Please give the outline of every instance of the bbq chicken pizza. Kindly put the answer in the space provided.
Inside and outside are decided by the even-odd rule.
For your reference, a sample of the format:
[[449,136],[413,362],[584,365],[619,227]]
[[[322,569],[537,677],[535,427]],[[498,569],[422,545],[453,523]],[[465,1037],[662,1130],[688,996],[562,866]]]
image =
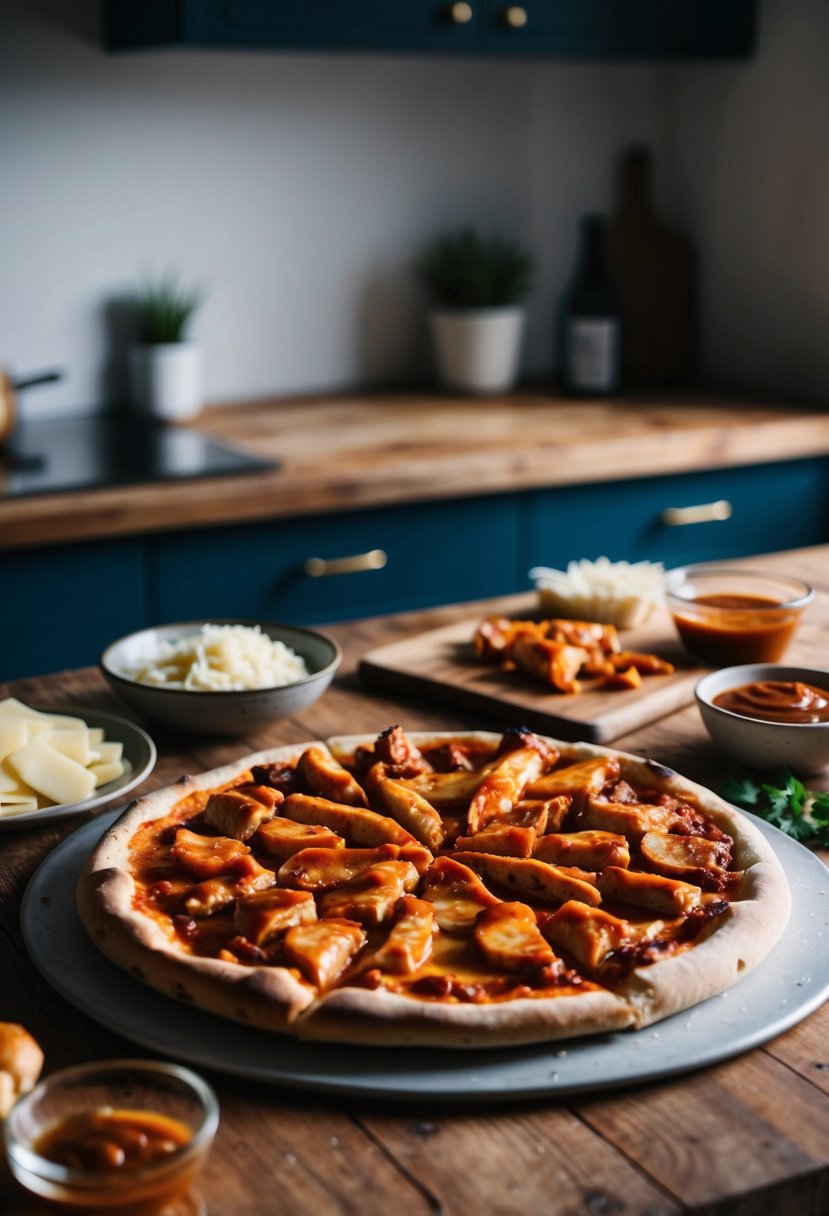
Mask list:
[[520,729],[504,733],[407,734],[396,725],[373,737],[342,737],[264,752],[160,790],[134,803],[104,835],[80,880],[77,906],[91,939],[115,963],[168,995],[237,1021],[306,1039],[375,1044],[475,1047],[530,1043],[645,1026],[727,989],[764,958],[784,931],[791,905],[785,874],[764,835],[745,817],[710,792],[651,761],[586,744],[566,744]]

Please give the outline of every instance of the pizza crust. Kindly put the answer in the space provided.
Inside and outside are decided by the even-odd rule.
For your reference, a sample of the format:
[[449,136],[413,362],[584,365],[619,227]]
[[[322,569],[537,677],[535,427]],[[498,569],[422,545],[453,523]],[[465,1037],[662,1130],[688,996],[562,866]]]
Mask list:
[[764,959],[783,934],[791,912],[791,894],[776,857],[773,861],[759,860],[747,871],[739,892],[740,898],[732,902],[723,920],[711,935],[683,954],[634,971],[618,992],[629,1001],[634,1013],[637,1028],[651,1024],[721,993],[735,984]]
[[[784,932],[792,904],[784,872],[768,840],[749,820],[710,791],[649,760],[596,745],[544,739],[572,761],[608,756],[620,759],[623,778],[676,796],[686,795],[734,839],[734,863],[745,875],[728,911],[714,925],[708,936],[686,951],[634,971],[620,984],[579,993],[464,1004],[410,997],[379,988],[341,987],[317,997],[314,988],[289,967],[236,964],[187,954],[156,923],[133,908],[135,884],[129,870],[130,842],[139,826],[166,815],[188,793],[228,785],[257,763],[294,762],[309,743],[262,751],[154,792],[131,805],[104,837],[91,856],[77,889],[78,912],[93,941],[113,962],[167,995],[234,1020],[305,1039],[381,1045],[480,1048],[549,1041],[647,1026],[726,990],[766,957]],[[417,748],[453,740],[497,744],[502,734],[488,731],[412,732],[407,736]],[[326,749],[338,760],[347,759],[358,746],[371,746],[377,736],[352,735],[329,738]]]
[[427,1003],[381,989],[373,990],[343,987],[323,995],[299,1015],[292,1030],[302,1039],[335,1040],[378,1046],[415,1046],[473,1048],[520,1045],[622,1030],[634,1025],[634,1013],[627,1001],[604,989],[554,998],[520,999],[477,1005]]
[[233,1019],[272,1031],[287,1032],[294,1017],[314,999],[315,990],[286,968],[237,965],[215,959],[197,957],[180,952],[155,921],[140,915],[133,907],[135,883],[127,868],[130,842],[139,826],[166,815],[174,804],[194,791],[222,786],[253,765],[295,760],[307,745],[303,744],[262,751],[195,777],[186,777],[131,804],[106,834],[91,855],[77,887],[77,911],[93,942],[107,957],[134,976],[173,998]]

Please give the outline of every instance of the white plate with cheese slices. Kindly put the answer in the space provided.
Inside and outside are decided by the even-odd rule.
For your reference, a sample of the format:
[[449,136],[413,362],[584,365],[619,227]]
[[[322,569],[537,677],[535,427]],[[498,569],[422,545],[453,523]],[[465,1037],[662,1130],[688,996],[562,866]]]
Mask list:
[[12,697],[0,701],[0,830],[38,826],[68,817],[101,810],[137,787],[154,768],[158,752],[148,733],[124,718],[93,708],[71,706],[60,710],[27,705]]

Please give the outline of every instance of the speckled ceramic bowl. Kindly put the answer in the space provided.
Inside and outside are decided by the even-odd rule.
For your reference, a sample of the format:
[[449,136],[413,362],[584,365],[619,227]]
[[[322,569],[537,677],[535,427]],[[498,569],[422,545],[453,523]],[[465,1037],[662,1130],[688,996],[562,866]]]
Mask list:
[[256,625],[272,639],[282,641],[305,660],[309,674],[288,684],[246,691],[196,691],[143,684],[128,674],[156,656],[163,642],[171,642],[199,633],[205,621],[192,621],[151,628],[129,635],[110,645],[101,656],[100,665],[103,674],[117,695],[134,710],[164,725],[183,732],[219,735],[237,735],[263,728],[273,722],[301,711],[320,697],[330,684],[341,661],[341,650],[335,641],[316,631],[279,623],[225,618],[208,622],[217,625]]
[[818,772],[829,764],[829,722],[807,723],[789,723],[769,721],[745,716],[715,705],[714,700],[721,692],[753,683],[770,681],[806,683],[829,692],[829,671],[825,670],[775,664],[750,664],[720,669],[705,676],[696,685],[695,696],[704,723],[712,739],[725,753],[754,769],[765,770],[786,766],[796,773],[806,775]]

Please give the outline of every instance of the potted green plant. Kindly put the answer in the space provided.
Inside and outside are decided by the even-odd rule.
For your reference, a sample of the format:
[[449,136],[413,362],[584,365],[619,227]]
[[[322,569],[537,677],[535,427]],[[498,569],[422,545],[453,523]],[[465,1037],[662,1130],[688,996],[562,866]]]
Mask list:
[[133,404],[151,416],[171,421],[185,420],[196,416],[202,408],[202,371],[200,346],[186,338],[186,330],[194,314],[202,302],[202,294],[198,289],[181,287],[173,275],[156,280],[148,279],[128,297],[127,303],[135,324],[137,343],[130,352],[130,381]]
[[471,226],[438,236],[425,248],[419,265],[421,280],[430,298],[430,328],[435,351],[438,374],[445,388],[485,395],[512,389],[517,379],[526,317],[526,299],[533,285],[535,259],[517,243],[497,233],[486,237]]

